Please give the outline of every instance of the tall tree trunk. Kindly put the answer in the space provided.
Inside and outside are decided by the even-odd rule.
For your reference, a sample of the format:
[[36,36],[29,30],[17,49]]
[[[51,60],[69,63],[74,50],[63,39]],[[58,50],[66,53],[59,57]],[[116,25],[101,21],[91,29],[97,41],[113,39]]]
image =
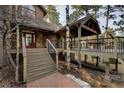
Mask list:
[[6,31],[3,36],[3,65],[6,65],[7,64],[6,59]]
[[67,26],[70,20],[69,19],[69,5],[66,5],[66,22]]
[[107,8],[106,21],[105,31],[106,30],[105,38],[107,38],[107,33],[109,20],[109,13],[110,5],[108,5]]

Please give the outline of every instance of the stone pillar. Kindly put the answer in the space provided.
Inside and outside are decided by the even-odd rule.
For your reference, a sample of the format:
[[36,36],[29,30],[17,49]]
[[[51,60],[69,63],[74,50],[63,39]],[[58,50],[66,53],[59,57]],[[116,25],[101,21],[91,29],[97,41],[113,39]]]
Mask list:
[[66,54],[67,58],[66,56],[67,65],[67,68],[70,72],[70,35],[69,26],[67,24],[66,30],[67,28],[66,35],[66,47],[67,53],[66,51],[67,55]]
[[78,27],[78,58],[79,68],[81,68],[81,52],[80,54],[81,48],[81,24],[79,24]]

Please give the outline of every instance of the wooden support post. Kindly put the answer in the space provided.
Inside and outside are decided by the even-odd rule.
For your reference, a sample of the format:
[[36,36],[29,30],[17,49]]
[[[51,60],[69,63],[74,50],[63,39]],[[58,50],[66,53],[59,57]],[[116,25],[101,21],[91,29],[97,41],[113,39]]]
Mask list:
[[117,59],[117,40],[118,39],[114,38],[114,49],[115,59]]
[[116,59],[115,68],[118,73],[118,59]]
[[87,55],[84,55],[84,61],[87,62]]
[[59,60],[58,62],[59,53],[57,51],[56,56],[56,67],[58,71],[59,66],[59,62],[58,64]]
[[81,24],[79,24],[78,27],[78,58],[79,68],[81,68],[81,52],[80,54],[81,48]]
[[19,50],[20,44],[19,40],[20,42],[19,30],[19,26],[17,26],[16,35],[17,33],[16,46],[16,77],[15,78],[18,83],[19,81]]
[[67,63],[67,68],[70,72],[70,35],[69,26],[67,26],[66,29],[67,29],[66,34],[66,44],[67,42],[66,46],[67,52],[67,58],[66,56],[67,60],[66,59]]
[[118,64],[117,51],[117,38],[114,38],[114,52],[116,61],[115,68],[117,72],[118,70]]
[[61,39],[62,37],[62,48],[64,51],[64,46],[65,42],[64,41],[64,37],[62,35]]
[[[97,55],[96,60],[96,67],[100,66],[99,65],[99,57]],[[97,35],[97,50],[98,48],[98,33]]]
[[23,56],[23,82],[26,83],[27,81],[27,55],[26,48],[24,35],[22,33],[22,44]]
[[74,34],[74,43],[73,48],[74,50],[76,46],[75,42],[76,44],[76,38]]
[[110,76],[110,63],[109,62],[105,62],[105,80],[110,81],[111,81]]

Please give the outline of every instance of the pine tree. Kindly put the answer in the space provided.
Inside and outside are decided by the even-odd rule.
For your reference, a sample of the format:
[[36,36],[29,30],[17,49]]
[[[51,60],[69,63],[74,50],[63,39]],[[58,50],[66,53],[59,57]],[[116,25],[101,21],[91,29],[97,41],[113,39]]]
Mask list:
[[[96,19],[98,16],[98,12],[101,7],[100,5],[72,5],[71,8],[73,9],[73,13],[71,14],[70,15],[70,23],[71,23],[77,20],[82,16],[90,14],[94,16]],[[88,11],[91,10],[92,12],[92,13]]]
[[59,21],[59,12],[57,12],[56,7],[52,5],[48,5],[46,6],[47,12],[47,14],[45,18],[47,20],[49,20],[49,22],[54,23],[58,25],[61,25]]
[[114,23],[112,23],[118,27],[114,30],[116,31],[119,31],[121,35],[122,33],[124,36],[124,5],[115,5],[114,7],[120,12],[122,13],[119,14],[120,20],[118,21],[114,21]]

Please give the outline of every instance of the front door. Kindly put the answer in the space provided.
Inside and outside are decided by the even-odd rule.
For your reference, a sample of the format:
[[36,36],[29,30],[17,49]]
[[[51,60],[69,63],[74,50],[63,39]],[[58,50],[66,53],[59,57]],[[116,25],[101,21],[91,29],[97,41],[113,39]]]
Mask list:
[[36,44],[35,33],[24,33],[24,35],[26,43],[26,48],[36,48]]

